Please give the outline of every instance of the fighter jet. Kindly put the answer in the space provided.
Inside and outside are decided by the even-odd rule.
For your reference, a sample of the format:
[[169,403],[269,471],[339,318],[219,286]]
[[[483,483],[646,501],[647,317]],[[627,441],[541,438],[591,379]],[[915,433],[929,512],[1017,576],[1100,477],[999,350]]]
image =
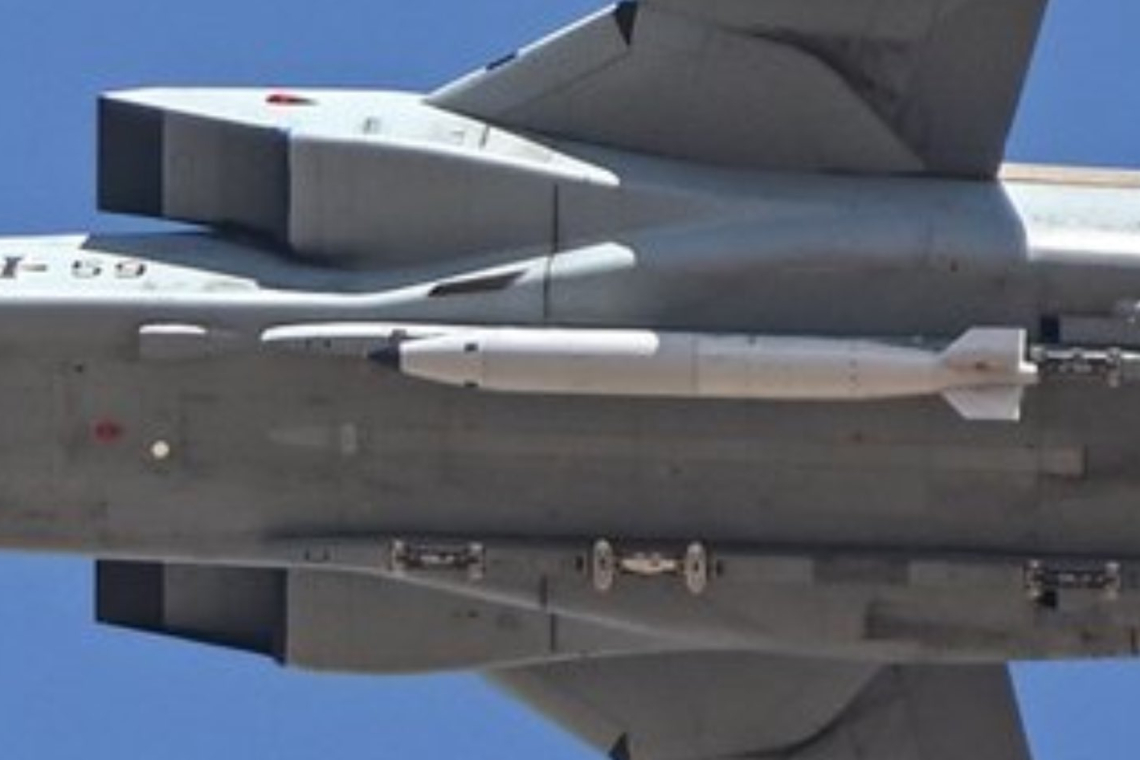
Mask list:
[[1043,11],[1041,0],[645,0],[609,8],[429,95],[309,90],[150,90],[110,93],[99,102],[100,208],[201,225],[199,232],[0,241],[0,389],[12,400],[0,437],[8,474],[0,485],[0,544],[96,557],[99,621],[262,654],[294,668],[381,674],[476,669],[618,760],[1028,758],[1005,664],[1012,660],[1136,654],[1140,632],[1140,531],[1131,519],[1140,406],[1130,388],[1140,377],[1140,177],[1120,172],[1002,165],[1003,148]]

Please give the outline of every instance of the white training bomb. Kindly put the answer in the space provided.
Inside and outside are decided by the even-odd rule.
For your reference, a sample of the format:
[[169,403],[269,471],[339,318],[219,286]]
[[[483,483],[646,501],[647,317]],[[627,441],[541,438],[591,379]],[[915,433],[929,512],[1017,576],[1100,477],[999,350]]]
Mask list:
[[820,401],[863,400],[942,395],[968,420],[1019,420],[1023,388],[1037,381],[1037,367],[1026,358],[1026,332],[1016,328],[974,328],[944,349],[865,339],[702,334],[645,330],[460,327],[394,344],[382,358],[405,374],[430,381],[497,392],[560,394]]

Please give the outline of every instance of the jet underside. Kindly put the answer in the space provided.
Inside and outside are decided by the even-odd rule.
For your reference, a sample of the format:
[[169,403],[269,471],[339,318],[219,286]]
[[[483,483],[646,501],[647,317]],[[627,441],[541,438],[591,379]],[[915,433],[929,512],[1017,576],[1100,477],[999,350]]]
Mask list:
[[730,757],[1028,760],[1006,662],[1016,659],[1136,655],[1140,650],[1140,307],[1140,179],[1134,173],[1001,165],[1004,146],[1044,10],[1043,0],[915,0],[907,3],[622,1],[426,96],[385,91],[158,89],[112,93],[99,100],[99,208],[193,225],[180,232],[0,240],[0,457],[0,547],[95,557],[97,618],[105,623],[260,653],[293,667],[369,674],[476,669],[616,760],[703,760]]
[[[468,253],[442,238],[379,243],[371,253],[347,242],[290,254],[264,236],[188,234],[10,240],[0,243],[0,348],[8,419],[1,443],[9,472],[1,487],[0,534],[11,548],[76,552],[119,561],[166,563],[147,583],[249,586],[247,608],[281,603],[288,623],[269,613],[256,647],[300,666],[375,671],[487,666],[585,654],[670,651],[693,648],[822,654],[880,660],[975,660],[1134,653],[1140,624],[1140,523],[1133,520],[1140,397],[1134,395],[1140,297],[1140,191],[1112,182],[1011,179],[1005,183],[737,172],[559,144],[559,160],[579,168],[549,175],[544,211],[555,223],[535,238],[518,232],[550,222],[514,211],[515,240],[482,242],[472,228]],[[838,400],[640,397],[636,393],[516,393],[453,387],[402,374],[377,358],[423,331],[440,334],[508,327],[858,340],[936,352],[975,328],[1003,328],[1024,334],[1036,384],[1017,396],[1019,422],[967,419],[934,395]],[[496,610],[463,650],[430,641],[389,651],[361,651],[357,635],[320,631],[329,606],[348,604],[375,614],[355,623],[384,640],[385,608]],[[222,634],[153,620],[119,597],[131,597],[131,565],[111,564],[100,574],[107,619],[225,640]],[[463,196],[425,205],[408,230],[451,219],[470,201]],[[502,169],[449,148],[436,162],[469,177]],[[369,181],[410,205],[431,192],[399,175]],[[507,186],[542,179],[544,169],[510,167]]]

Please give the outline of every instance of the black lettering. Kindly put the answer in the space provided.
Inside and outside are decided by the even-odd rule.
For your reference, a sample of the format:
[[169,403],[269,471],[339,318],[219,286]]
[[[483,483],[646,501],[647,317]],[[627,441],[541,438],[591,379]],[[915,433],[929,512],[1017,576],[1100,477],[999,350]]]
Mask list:
[[19,273],[21,264],[25,257],[21,256],[9,256],[4,258],[3,265],[0,269],[0,279],[16,279]]

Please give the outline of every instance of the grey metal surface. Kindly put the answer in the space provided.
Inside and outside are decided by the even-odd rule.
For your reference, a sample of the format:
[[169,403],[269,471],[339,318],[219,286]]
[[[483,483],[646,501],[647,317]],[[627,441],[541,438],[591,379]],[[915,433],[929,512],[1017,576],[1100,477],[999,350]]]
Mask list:
[[96,571],[96,618],[100,623],[265,655],[284,665],[311,670],[356,673],[419,673],[458,669],[508,667],[635,652],[672,651],[679,645],[666,639],[558,616],[552,613],[497,603],[359,572],[323,572],[318,569],[98,561]]
[[816,0],[812,2],[653,0],[638,4],[626,3],[521,52],[517,58],[461,80],[433,94],[431,103],[503,125],[670,157],[753,168],[985,177],[997,172],[1045,4],[1042,0],[927,0],[887,3]]
[[789,755],[795,760],[856,760],[868,757],[892,757],[928,760],[955,760],[966,757],[988,760],[1027,760],[1030,755],[1017,707],[1015,694],[1006,669],[998,666],[968,667],[896,667],[884,668],[833,732]]
[[284,640],[284,572],[275,570],[98,561],[95,575],[95,618],[101,623],[159,634],[178,636],[193,641],[274,656],[278,656]]
[[[1022,760],[1026,755],[1003,666],[1009,659],[1137,655],[1140,641],[1140,521],[1135,520],[1140,422],[1140,187],[1130,175],[1023,166],[993,178],[1043,4],[1037,0],[800,1],[650,0],[606,11],[434,96],[323,90],[147,90],[109,94],[100,105],[100,203],[104,209],[203,223],[202,233],[0,239],[0,457],[0,547],[77,553],[99,559],[98,618],[112,624],[259,652],[296,668],[375,673],[484,669],[619,758],[779,757]],[[828,392],[804,402],[786,379],[810,377],[812,353],[785,352],[787,375],[771,398],[698,398],[695,353],[672,357],[667,395],[659,370],[638,377],[598,340],[619,330],[706,346],[809,347],[827,354]],[[500,381],[497,394],[420,380],[399,372],[404,349],[429,336],[505,333],[528,336],[512,356],[540,357],[545,385]],[[953,394],[985,395],[996,370],[1008,395],[1001,413],[959,415],[936,397],[929,355],[948,346],[961,363]],[[919,397],[871,398],[858,350],[871,346],[898,357]],[[955,351],[961,336],[1004,336],[1001,349]],[[772,356],[737,356],[743,378]],[[480,348],[457,338],[449,350],[457,362]]]
[[835,662],[786,659],[742,653],[686,653],[604,660],[492,672],[490,679],[617,760],[694,760],[719,757],[778,758],[789,760],[853,760],[870,757],[906,760],[939,760],[968,757],[990,760],[1027,760],[1029,756],[1009,679],[1003,667],[873,667]]
[[[141,214],[242,230],[312,259],[356,268],[405,266],[529,247],[545,252],[569,242],[594,237],[628,225],[666,224],[701,210],[697,201],[679,185],[659,184],[655,192],[626,193],[608,167],[580,161],[550,141],[512,133],[426,105],[420,97],[406,94],[326,90],[305,91],[306,106],[277,105],[272,90],[207,89],[203,90],[141,90],[104,95],[100,107],[100,206],[103,210]],[[432,220],[425,224],[424,209],[431,209]]]

